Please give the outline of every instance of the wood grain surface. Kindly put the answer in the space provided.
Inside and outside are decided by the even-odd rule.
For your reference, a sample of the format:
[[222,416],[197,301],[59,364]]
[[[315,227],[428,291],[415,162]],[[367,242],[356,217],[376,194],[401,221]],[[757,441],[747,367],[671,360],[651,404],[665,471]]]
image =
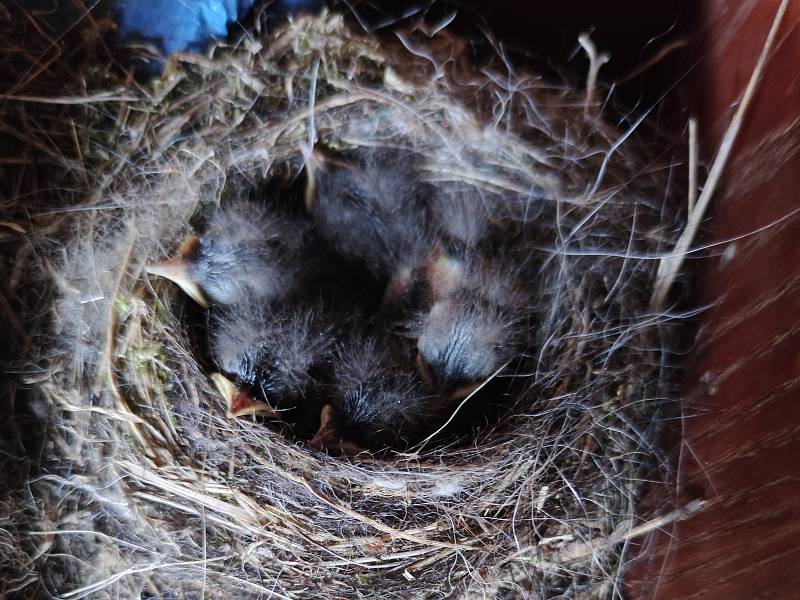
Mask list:
[[[724,186],[716,196],[708,224],[715,256],[702,260],[696,282],[701,286],[701,301],[711,306],[702,317],[684,380],[682,440],[674,449],[679,467],[676,504],[698,496],[708,500],[702,512],[642,541],[641,558],[629,574],[628,597],[646,599],[800,599],[800,0],[791,0],[777,43],[726,173]],[[701,18],[703,57],[693,77],[705,156],[711,158],[755,63],[779,3],[775,0],[705,0]]]

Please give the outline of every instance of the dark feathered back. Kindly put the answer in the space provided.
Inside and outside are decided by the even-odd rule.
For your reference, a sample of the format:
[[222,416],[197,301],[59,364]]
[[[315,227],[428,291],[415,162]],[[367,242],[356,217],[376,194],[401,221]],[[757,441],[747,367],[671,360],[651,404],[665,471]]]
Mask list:
[[376,277],[390,277],[398,270],[412,268],[421,262],[429,250],[433,240],[430,224],[427,191],[414,168],[413,157],[396,152],[380,151],[360,152],[349,166],[325,167],[316,175],[316,194],[311,210],[314,219],[322,233],[343,256],[362,260]]
[[397,346],[397,342],[359,334],[338,349],[334,362],[334,384],[337,408],[345,428],[353,431],[368,443],[395,444],[400,440],[407,440],[415,438],[428,408],[429,398],[423,393],[417,378],[411,371],[408,361],[402,364],[389,344]]

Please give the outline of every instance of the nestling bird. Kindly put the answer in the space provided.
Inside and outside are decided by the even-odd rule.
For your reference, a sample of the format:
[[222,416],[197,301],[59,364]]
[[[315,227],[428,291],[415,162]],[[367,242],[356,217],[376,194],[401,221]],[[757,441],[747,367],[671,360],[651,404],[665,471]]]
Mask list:
[[313,369],[323,361],[334,340],[317,306],[272,307],[261,301],[249,298],[239,304],[218,309],[212,315],[210,324],[211,351],[220,371],[234,380],[237,394],[241,394],[239,401],[244,404],[263,401],[276,410],[291,408],[301,401],[308,388],[314,381]]
[[424,274],[433,302],[442,300],[467,282],[470,273],[481,260],[480,256],[489,249],[485,248],[489,241],[491,231],[490,212],[474,189],[470,187],[462,190],[451,189],[438,191],[432,198],[432,211],[438,236],[434,251],[429,256],[425,264]]
[[320,430],[311,442],[311,446],[352,453],[362,450],[360,443],[374,449],[405,446],[418,437],[423,424],[432,417],[431,411],[434,406],[430,395],[424,393],[418,379],[409,364],[401,364],[402,356],[397,356],[397,341],[361,334],[353,337],[336,352],[333,363],[332,404],[323,409]]
[[418,368],[423,379],[441,391],[454,390],[457,395],[464,395],[469,386],[487,378],[515,356],[521,345],[527,325],[527,306],[521,267],[507,259],[491,260],[471,253],[457,258],[444,254],[431,263],[427,273],[432,294],[432,303],[428,311],[418,315],[417,332]]
[[431,225],[428,189],[422,182],[414,166],[414,157],[396,151],[380,150],[361,151],[350,161],[334,156],[318,147],[311,152],[306,164],[307,174],[306,206],[322,234],[342,256],[362,261],[375,278],[388,280],[386,299],[391,302],[403,296],[411,284],[413,272],[426,260],[432,248],[434,239]]
[[213,213],[206,230],[201,236],[190,236],[185,240],[176,256],[145,268],[148,273],[165,277],[176,283],[193,299],[205,309],[210,304],[230,305],[249,298],[270,302],[283,296],[294,287],[299,267],[299,253],[305,239],[305,225],[269,209],[266,205],[248,201],[238,200],[230,203]]

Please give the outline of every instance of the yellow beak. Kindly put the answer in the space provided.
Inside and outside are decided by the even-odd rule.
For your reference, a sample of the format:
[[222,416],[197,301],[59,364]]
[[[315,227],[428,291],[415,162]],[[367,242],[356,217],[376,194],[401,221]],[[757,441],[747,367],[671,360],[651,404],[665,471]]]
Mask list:
[[192,262],[187,257],[200,241],[196,236],[189,236],[183,243],[177,255],[160,262],[145,267],[145,271],[150,274],[166,278],[174,282],[191,298],[204,309],[209,309],[209,302],[202,290],[189,276],[189,269]]

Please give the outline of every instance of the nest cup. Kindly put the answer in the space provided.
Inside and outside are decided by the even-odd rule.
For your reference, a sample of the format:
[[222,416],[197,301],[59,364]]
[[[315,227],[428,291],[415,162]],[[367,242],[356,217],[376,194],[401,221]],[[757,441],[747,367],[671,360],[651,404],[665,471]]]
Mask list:
[[[208,56],[178,56],[160,79],[143,88],[130,84],[100,101],[92,119],[77,125],[93,143],[83,171],[85,192],[49,236],[47,266],[55,291],[46,335],[47,356],[34,388],[49,425],[41,467],[47,474],[32,485],[38,522],[46,536],[33,564],[44,589],[64,597],[276,598],[608,597],[618,586],[627,561],[619,532],[635,522],[644,479],[659,471],[658,435],[670,397],[669,318],[648,308],[660,255],[671,247],[679,227],[671,149],[641,122],[614,121],[604,113],[591,76],[588,89],[523,77],[500,60],[482,69],[469,65],[458,40],[408,30],[401,46],[354,33],[335,15],[292,21],[260,42],[257,36],[214,49]],[[487,198],[508,198],[508,218],[525,220],[536,232],[535,267],[521,276],[536,280],[530,309],[536,320],[518,363],[500,374],[517,392],[496,400],[504,409],[464,440],[385,456],[334,457],[310,448],[257,418],[232,419],[199,360],[181,312],[187,307],[174,285],[146,277],[144,266],[174,251],[200,214],[225,201],[232,188],[258,190],[302,177],[303,149],[313,136],[333,148],[400,148],[421,156],[427,181],[433,186],[470,186]]]

